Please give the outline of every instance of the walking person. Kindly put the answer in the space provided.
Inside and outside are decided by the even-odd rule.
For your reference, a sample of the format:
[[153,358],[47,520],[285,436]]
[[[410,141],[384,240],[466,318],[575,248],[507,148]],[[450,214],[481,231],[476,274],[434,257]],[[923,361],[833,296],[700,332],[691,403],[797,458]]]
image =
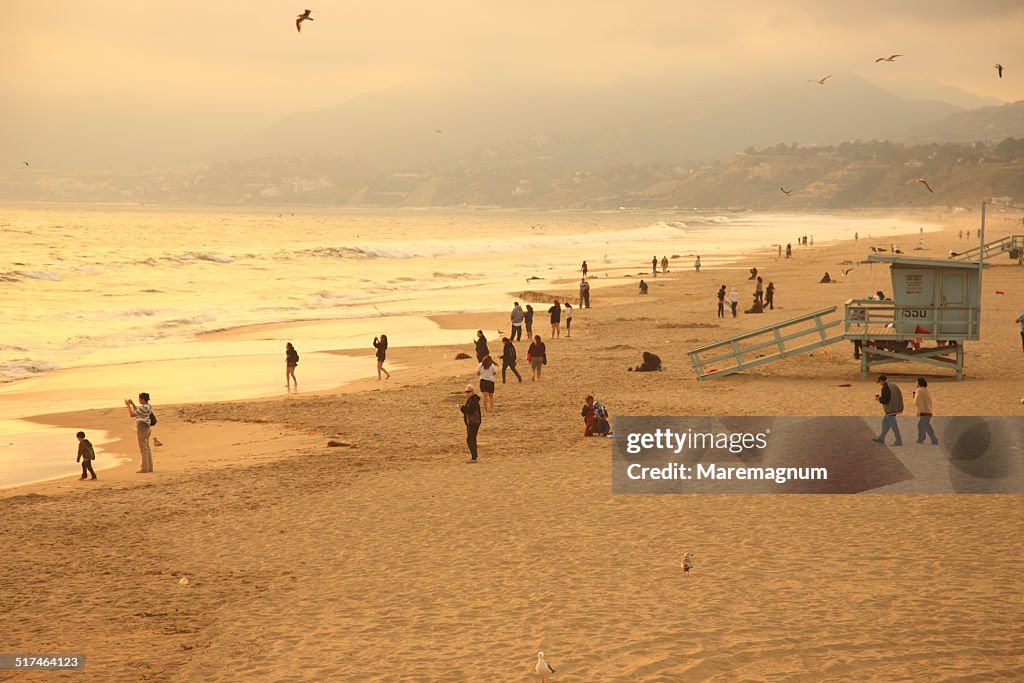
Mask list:
[[652,274],[655,278],[657,275],[657,268],[658,262],[656,256],[652,257]]
[[528,304],[526,307],[524,319],[524,323],[527,339],[531,339],[533,335],[532,331],[533,325],[534,310],[532,306]]
[[701,268],[701,262],[700,257],[701,256],[697,255],[694,264],[695,270],[698,274],[699,273]]
[[717,301],[717,318],[725,318],[724,310],[724,306],[727,294],[726,291],[726,285],[722,284],[716,295]]
[[522,326],[526,315],[518,302],[514,302],[514,306],[510,315],[510,319],[512,328],[511,333],[511,341],[522,340]]
[[733,318],[737,318],[737,308],[739,300],[738,292],[735,286],[733,286],[730,291],[728,297]]
[[565,302],[565,311],[564,316],[566,327],[567,333],[567,337],[571,337],[571,326],[573,315],[573,310],[571,305],[569,302]]
[[590,300],[590,285],[588,281],[585,280],[581,282],[581,290],[582,302],[581,307],[584,307],[588,309],[591,307]]
[[75,434],[79,444],[76,462],[81,461],[82,467],[82,474],[80,479],[85,480],[88,472],[91,476],[92,481],[97,479],[92,463],[96,456],[93,446],[86,436],[84,432],[80,431]]
[[475,342],[475,351],[478,362],[482,362],[483,358],[489,354],[489,349],[487,344],[487,340],[482,330],[478,330]]
[[150,395],[144,391],[138,395],[139,402],[138,406],[130,399],[125,399],[129,414],[136,422],[137,437],[141,458],[141,468],[136,473],[153,473],[153,464],[150,443],[151,427],[156,424],[156,419],[150,404]]
[[558,300],[555,300],[553,305],[548,309],[551,327],[551,338],[560,337],[561,317],[561,306]]
[[787,243],[786,247],[786,251],[785,258],[787,259],[791,258],[792,252],[792,247],[791,243]]
[[501,366],[502,380],[502,384],[506,383],[506,373],[509,368],[520,383],[523,381],[521,376],[516,369],[517,357],[517,351],[512,341],[508,338],[503,338],[502,367]]
[[299,354],[289,341],[286,345],[286,388],[291,389],[291,382],[294,382],[294,387],[297,391],[297,380],[295,377],[295,369],[299,360]]
[[483,405],[484,409],[491,413],[494,409],[494,394],[497,366],[490,355],[486,355],[478,366],[476,375],[480,376],[480,389],[483,399]]
[[930,440],[932,445],[938,445],[938,440],[931,423],[933,415],[933,404],[928,387],[927,379],[920,377],[917,380],[917,387],[913,395],[914,402],[917,413],[919,417],[918,426],[918,435],[916,443],[920,444],[924,442],[926,435]]
[[774,296],[775,288],[773,282],[769,282],[767,287],[765,291],[765,299],[764,303],[769,309],[774,310]]
[[902,392],[896,384],[889,384],[887,376],[881,374],[877,381],[882,385],[880,393],[876,395],[876,400],[883,406],[884,414],[881,435],[873,441],[881,444],[885,444],[885,438],[891,428],[895,438],[894,446],[902,446],[902,439],[897,420],[897,416],[903,412],[904,406]]
[[754,296],[754,300],[763,307],[764,303],[764,298],[763,281],[761,276],[757,276],[756,281]]
[[1021,313],[1015,320],[1015,322],[1019,323],[1021,327],[1020,332],[1022,344],[1022,350],[1024,350],[1024,313]]
[[542,366],[546,364],[546,347],[540,335],[536,335],[528,350],[527,358],[532,370],[532,381],[539,381],[542,373]]
[[466,398],[465,403],[460,406],[467,432],[466,440],[471,456],[471,462],[476,462],[478,457],[477,440],[478,433],[482,422],[482,414],[480,406],[481,398],[476,394],[472,385],[467,385],[464,391]]
[[587,277],[588,273],[588,265],[586,261],[587,260],[583,260],[581,268],[582,274],[584,281]]
[[388,346],[388,341],[386,335],[381,334],[379,338],[375,337],[373,341],[373,345],[376,349],[377,368],[378,380],[381,380],[381,373],[385,374],[387,379],[390,379],[390,373],[382,367],[386,359],[386,354]]
[[663,256],[661,263],[662,273],[667,273],[668,271],[669,261],[667,256]]

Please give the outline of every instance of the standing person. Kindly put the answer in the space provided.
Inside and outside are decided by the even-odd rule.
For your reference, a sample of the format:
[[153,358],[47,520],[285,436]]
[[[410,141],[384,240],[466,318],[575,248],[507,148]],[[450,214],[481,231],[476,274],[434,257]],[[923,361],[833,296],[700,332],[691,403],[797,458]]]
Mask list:
[[514,306],[510,315],[511,327],[512,325],[511,337],[512,341],[521,340],[522,338],[522,327],[526,314],[523,310],[518,302],[514,302]]
[[548,309],[551,327],[551,338],[560,337],[561,315],[561,306],[558,300],[555,300],[553,305]]
[[781,258],[782,256],[782,245],[778,243],[777,248],[778,246],[777,253],[777,260]]
[[699,273],[701,268],[701,262],[699,254],[698,256],[697,254],[694,265],[695,269],[696,272]]
[[388,341],[386,335],[381,334],[379,338],[375,337],[373,341],[373,345],[376,349],[378,380],[381,380],[381,375],[382,371],[386,375],[387,379],[390,379],[390,373],[382,367],[386,359],[386,353],[388,346]]
[[735,286],[733,286],[730,291],[728,297],[731,309],[732,317],[735,318],[737,317],[737,308],[739,300],[738,292]]
[[566,301],[565,306],[565,311],[564,315],[567,332],[567,337],[571,337],[571,324],[573,316],[573,310],[570,303]]
[[517,351],[512,341],[508,338],[503,338],[502,367],[501,366],[502,379],[502,383],[506,383],[506,373],[509,368],[521,384],[523,380],[516,368],[517,358]]
[[881,374],[877,381],[882,385],[880,394],[876,394],[876,400],[883,406],[884,414],[881,435],[873,441],[881,444],[885,444],[885,437],[891,428],[895,438],[894,446],[902,446],[902,439],[897,420],[897,416],[903,412],[904,407],[902,393],[898,386],[888,383],[887,376]]
[[76,462],[81,461],[82,465],[82,474],[80,479],[85,480],[87,477],[87,471],[91,476],[92,481],[97,479],[92,463],[96,456],[93,446],[86,436],[84,432],[80,431],[75,434],[79,444]]
[[929,437],[932,445],[938,445],[938,439],[931,424],[931,420],[933,415],[933,401],[927,388],[928,384],[926,378],[920,377],[917,380],[917,388],[913,394],[914,402],[919,419],[918,424],[918,437],[916,442],[920,444],[924,442],[926,436]]
[[490,355],[486,355],[478,366],[477,373],[480,377],[480,390],[483,397],[483,403],[484,409],[490,412],[494,410],[494,394],[497,366]]
[[717,318],[724,318],[724,307],[726,296],[726,285],[722,284],[716,295],[717,301]]
[[859,239],[859,233],[857,232],[855,232],[855,236],[854,237],[855,241],[858,241]]
[[775,287],[773,282],[769,282],[767,287],[765,291],[765,305],[769,307],[769,309],[774,310],[774,299]]
[[652,257],[652,274],[655,278],[657,275],[657,268],[658,262],[656,256]]
[[291,388],[291,382],[294,381],[294,386],[297,391],[297,380],[295,377],[295,369],[299,360],[299,355],[292,343],[288,342],[286,345],[286,388]]
[[754,297],[755,301],[763,306],[764,304],[764,298],[763,281],[761,276],[757,276]]
[[581,269],[582,273],[583,279],[586,279],[588,274],[588,265],[585,259],[582,263]]
[[590,286],[588,280],[582,280],[579,287],[580,291],[580,307],[590,309]]
[[138,395],[139,401],[139,406],[130,399],[125,399],[129,414],[136,422],[137,437],[141,458],[141,468],[136,473],[153,473],[152,455],[149,441],[151,433],[151,427],[157,423],[150,404],[150,395],[143,391]]
[[786,248],[786,259],[790,258],[792,254],[792,247],[791,243],[787,243]]
[[532,338],[532,331],[534,312],[532,305],[527,304],[525,313],[524,322],[527,338],[528,339]]
[[667,256],[663,256],[661,263],[662,271],[663,273],[667,273],[669,264],[669,260],[668,260]]
[[814,236],[812,235],[810,235],[809,241],[809,245],[812,246],[814,245]]
[[466,402],[460,406],[467,432],[467,436],[466,440],[471,456],[471,462],[477,461],[478,454],[477,443],[477,437],[482,421],[482,414],[480,406],[480,397],[476,394],[472,385],[467,385],[464,391],[466,398]]
[[528,361],[530,364],[532,372],[532,381],[539,381],[542,373],[542,366],[546,364],[546,347],[542,340],[540,335],[536,335],[528,350]]
[[487,340],[482,330],[478,330],[475,342],[475,351],[478,362],[482,362],[483,358],[489,354],[489,349],[487,344]]
[[1021,329],[1020,331],[1022,343],[1022,350],[1024,350],[1024,313],[1021,313],[1014,321],[1020,323]]

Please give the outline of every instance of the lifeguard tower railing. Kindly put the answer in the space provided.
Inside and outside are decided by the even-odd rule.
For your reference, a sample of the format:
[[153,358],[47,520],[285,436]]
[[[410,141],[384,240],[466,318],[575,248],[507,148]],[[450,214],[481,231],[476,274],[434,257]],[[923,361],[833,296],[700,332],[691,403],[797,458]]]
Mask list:
[[1020,254],[1024,249],[1024,234],[1017,234],[1004,237],[955,255],[950,259],[961,261],[978,261],[980,255],[985,262],[1000,254],[1009,252],[1011,256]]

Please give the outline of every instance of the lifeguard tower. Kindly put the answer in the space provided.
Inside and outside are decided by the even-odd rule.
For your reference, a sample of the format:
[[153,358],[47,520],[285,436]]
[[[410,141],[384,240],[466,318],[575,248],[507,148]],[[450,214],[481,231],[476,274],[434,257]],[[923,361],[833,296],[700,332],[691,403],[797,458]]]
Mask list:
[[892,362],[911,361],[947,368],[954,368],[958,379],[963,377],[963,342],[978,340],[980,335],[980,302],[982,263],[893,256],[871,255],[869,261],[890,264],[893,296],[891,300],[858,299],[845,302],[844,336],[859,348],[862,377],[874,367]]

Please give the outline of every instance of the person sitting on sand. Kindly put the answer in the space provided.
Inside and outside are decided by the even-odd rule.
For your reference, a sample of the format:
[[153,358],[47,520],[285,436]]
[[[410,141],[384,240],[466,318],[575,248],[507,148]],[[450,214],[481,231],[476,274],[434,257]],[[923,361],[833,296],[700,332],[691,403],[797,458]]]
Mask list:
[[628,371],[644,372],[659,371],[662,369],[660,356],[644,351],[642,354],[643,363],[633,368],[629,368]]
[[466,398],[465,403],[459,406],[462,413],[467,432],[466,440],[471,456],[471,462],[477,461],[478,454],[477,443],[477,437],[482,421],[482,414],[480,406],[481,398],[476,394],[472,385],[467,385],[464,391]]
[[609,414],[606,408],[602,402],[595,399],[593,404],[594,420],[593,430],[592,431],[594,435],[603,436],[609,436],[611,429],[609,419]]
[[542,367],[547,362],[546,355],[546,347],[539,335],[535,335],[534,340],[531,344],[528,350],[527,358],[532,370],[532,381],[539,381],[541,377]]
[[593,430],[595,421],[594,398],[591,394],[585,397],[585,403],[581,410],[581,417],[583,418],[585,426],[584,429],[584,436],[586,437],[593,436]]
[[91,476],[92,481],[97,479],[92,463],[96,456],[93,446],[86,436],[84,432],[80,431],[76,434],[79,444],[76,462],[81,461],[82,465],[82,474],[80,479],[85,480],[88,472]]
[[386,353],[388,346],[387,336],[382,334],[379,338],[375,337],[373,341],[373,345],[376,349],[378,380],[381,380],[381,373],[383,372],[389,380],[390,378],[390,373],[382,367],[386,359]]
[[648,292],[648,285],[642,278],[639,283],[639,293],[642,295],[646,295]]
[[553,305],[548,309],[551,327],[551,338],[560,337],[561,317],[561,306],[559,301],[555,300]]
[[489,354],[489,349],[487,344],[487,340],[482,330],[478,330],[475,342],[475,351],[478,362],[482,362],[483,358]]
[[289,341],[286,345],[286,388],[291,388],[291,383],[293,380],[296,391],[297,389],[297,380],[295,377],[295,369],[299,360],[299,355],[294,347]]

